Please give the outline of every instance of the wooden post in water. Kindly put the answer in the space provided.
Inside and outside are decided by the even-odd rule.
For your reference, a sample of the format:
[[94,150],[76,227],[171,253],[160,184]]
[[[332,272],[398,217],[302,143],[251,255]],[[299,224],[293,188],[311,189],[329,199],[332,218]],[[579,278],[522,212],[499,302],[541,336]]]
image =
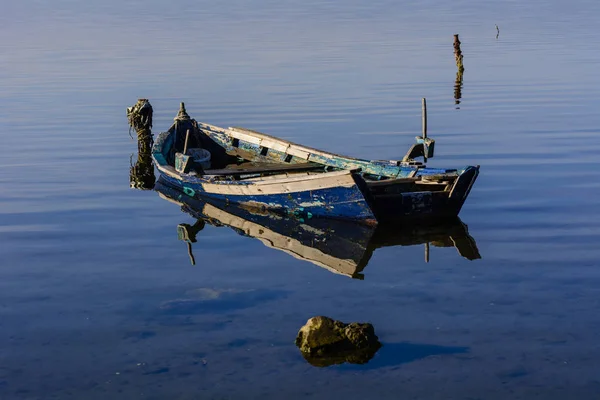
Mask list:
[[425,262],[428,263],[429,263],[430,259],[430,243],[428,242],[426,242],[425,247]]
[[454,34],[454,44],[453,42],[455,60],[457,67],[460,72],[464,71],[463,61],[463,57],[462,52],[460,47],[461,43],[459,39],[459,35],[458,34]]
[[133,128],[137,134],[138,148],[138,159],[136,163],[130,167],[130,187],[135,189],[146,190],[154,188],[155,179],[153,162],[151,156],[151,151],[153,144],[153,137],[151,132],[152,124],[153,110],[148,100],[140,98],[134,106],[127,108],[127,116],[130,128],[130,136]]
[[455,33],[454,38],[454,44],[453,42],[455,60],[457,68],[457,71],[454,88],[454,92],[455,104],[458,105],[460,104],[460,100],[462,96],[463,76],[464,69],[462,52],[460,47],[461,43],[459,39],[459,35]]

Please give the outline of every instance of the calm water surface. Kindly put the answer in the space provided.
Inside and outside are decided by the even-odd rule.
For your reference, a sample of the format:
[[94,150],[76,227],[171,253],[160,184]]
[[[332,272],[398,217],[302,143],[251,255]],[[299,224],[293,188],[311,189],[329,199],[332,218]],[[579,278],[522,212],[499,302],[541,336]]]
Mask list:
[[[600,343],[596,337],[600,326],[600,189],[598,155],[600,148],[600,54],[600,3],[593,1],[425,1],[415,2],[319,1],[144,2],[4,1],[0,22],[0,156],[0,399],[96,399],[303,398],[534,399],[597,398],[600,391]],[[420,97],[428,98],[429,134],[437,140],[436,156],[429,165],[456,167],[480,163],[482,172],[461,214],[483,258],[471,262],[452,248],[431,247],[430,263],[424,263],[423,245],[382,247],[374,251],[360,281],[348,278],[264,245],[231,229],[206,225],[193,245],[197,266],[190,266],[185,243],[177,239],[177,225],[196,221],[154,192],[129,189],[129,168],[137,146],[128,136],[125,109],[140,97],[148,97],[155,109],[155,132],[168,128],[182,100],[193,118],[215,124],[245,126],[315,147],[366,158],[401,158],[420,129]],[[293,342],[299,328],[314,315],[373,323],[383,346],[368,364],[315,368],[304,361]],[[461,34],[465,68],[461,102],[455,105],[452,34]]]

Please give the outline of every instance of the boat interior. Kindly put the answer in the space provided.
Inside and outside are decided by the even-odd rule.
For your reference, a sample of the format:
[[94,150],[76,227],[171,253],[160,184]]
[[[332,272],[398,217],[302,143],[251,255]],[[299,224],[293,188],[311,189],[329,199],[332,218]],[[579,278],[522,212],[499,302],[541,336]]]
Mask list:
[[[451,190],[459,174],[457,170],[434,170],[430,173],[423,163],[416,161],[417,156],[425,158],[426,151],[424,144],[413,145],[402,161],[377,161],[376,163],[398,166],[402,162],[409,171],[408,176],[395,178],[363,172],[358,164],[356,168],[347,168],[309,160],[307,149],[326,154],[331,158],[337,156],[306,148],[295,148],[288,142],[263,134],[241,128],[229,128],[227,134],[219,133],[221,139],[227,137],[227,147],[215,140],[215,135],[203,127],[211,125],[202,124],[200,129],[197,122],[192,119],[193,129],[184,129],[176,123],[173,127],[174,138],[169,161],[178,172],[207,177],[214,181],[240,181],[265,180],[327,173],[344,169],[356,170],[364,180],[372,193],[390,194],[406,192],[446,192]],[[359,163],[365,163],[365,160],[355,160]]]

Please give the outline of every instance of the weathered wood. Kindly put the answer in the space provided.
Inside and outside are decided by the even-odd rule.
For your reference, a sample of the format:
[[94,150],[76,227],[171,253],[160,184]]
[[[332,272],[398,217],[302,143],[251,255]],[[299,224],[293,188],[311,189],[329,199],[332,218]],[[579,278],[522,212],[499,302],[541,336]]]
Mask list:
[[463,55],[461,49],[461,43],[459,39],[459,35],[455,33],[454,38],[454,44],[453,42],[455,60],[457,67],[460,72],[464,71],[463,59]]
[[190,133],[190,129],[186,130],[185,142],[184,143],[183,154],[185,155],[187,154],[188,144]]
[[257,165],[255,164],[249,167],[243,167],[243,164],[238,167],[219,169],[209,169],[204,171],[205,175],[229,175],[234,176],[239,175],[263,173],[271,173],[293,171],[302,171],[320,169],[324,169],[323,165],[314,163],[300,164],[285,164],[265,163],[262,165]]
[[458,34],[454,34],[454,44],[453,42],[455,60],[457,68],[457,71],[454,88],[454,93],[455,105],[459,105],[461,101],[462,96],[463,76],[464,70],[463,61],[463,57],[460,45],[461,45]]
[[130,128],[130,136],[131,134],[131,128],[135,130],[137,135],[138,149],[138,158],[135,165],[131,165],[130,172],[130,187],[142,190],[148,190],[153,188],[155,182],[154,167],[151,156],[151,151],[153,144],[153,137],[151,132],[152,124],[153,111],[152,107],[147,99],[138,99],[137,103],[133,106],[127,108],[127,115]]
[[407,178],[387,179],[379,181],[375,181],[369,182],[369,186],[372,187],[384,187],[388,186],[392,184],[399,184],[414,183],[420,180],[420,178],[417,178],[413,177],[411,178]]
[[426,98],[422,98],[422,138],[425,139],[427,138],[427,115]]
[[[393,177],[397,177],[410,174],[416,167],[400,166],[391,162],[387,163],[358,159],[339,155],[300,145],[271,136],[260,132],[238,127],[233,127],[228,129],[224,130],[224,134],[232,138],[249,143],[256,146],[261,146],[265,147],[265,143],[271,145],[276,143],[279,148],[286,148],[285,152],[280,152],[279,158],[285,158],[285,155],[291,155],[305,162],[313,162],[337,168],[348,169],[353,169],[360,168],[363,173]],[[220,142],[229,144],[230,140],[223,140],[221,137]],[[273,152],[280,151],[274,148],[271,148]]]

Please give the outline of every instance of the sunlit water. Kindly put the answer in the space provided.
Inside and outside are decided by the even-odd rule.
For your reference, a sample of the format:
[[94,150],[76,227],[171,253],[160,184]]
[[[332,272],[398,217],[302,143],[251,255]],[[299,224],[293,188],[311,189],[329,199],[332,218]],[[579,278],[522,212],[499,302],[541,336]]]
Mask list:
[[[0,399],[135,398],[421,398],[425,399],[596,398],[600,391],[599,368],[600,291],[599,134],[600,3],[589,1],[478,2],[472,1],[369,2],[263,1],[202,2],[110,1],[90,3],[71,1],[4,1],[0,18],[0,167]],[[195,220],[153,192],[129,189],[130,160],[137,147],[128,135],[125,109],[140,97],[148,97],[155,109],[154,132],[168,128],[181,100],[195,119],[223,126],[244,126],[315,147],[366,158],[389,159],[402,157],[420,130],[420,98],[428,99],[429,133],[437,142],[433,166],[481,165],[481,174],[460,216],[478,245],[482,260],[468,261],[451,248],[431,247],[430,262],[424,263],[423,246],[389,246],[375,250],[361,281],[330,272],[226,228],[205,227],[194,246],[197,266],[191,267],[185,243],[177,239],[177,225]],[[373,323],[383,346],[368,364],[315,368],[304,361],[293,342],[299,328],[314,315]],[[465,67],[461,100],[455,105],[452,34],[460,33]]]

